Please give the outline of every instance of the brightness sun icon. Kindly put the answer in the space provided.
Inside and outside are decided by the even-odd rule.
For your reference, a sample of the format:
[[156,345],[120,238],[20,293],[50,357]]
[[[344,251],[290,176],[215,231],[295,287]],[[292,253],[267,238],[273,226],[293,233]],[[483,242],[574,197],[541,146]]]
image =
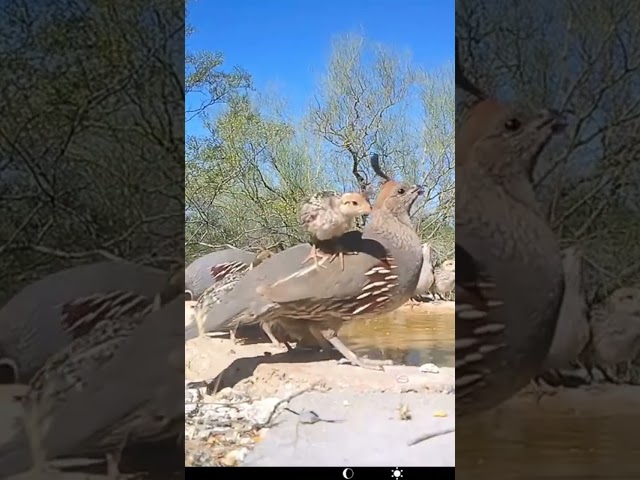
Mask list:
[[396,467],[396,468],[392,470],[392,478],[399,478],[403,477],[402,472],[402,470]]

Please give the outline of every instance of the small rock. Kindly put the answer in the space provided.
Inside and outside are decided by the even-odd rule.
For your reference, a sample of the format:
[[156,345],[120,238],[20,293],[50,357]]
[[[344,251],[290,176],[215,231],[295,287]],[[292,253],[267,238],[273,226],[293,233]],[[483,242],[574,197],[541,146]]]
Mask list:
[[343,406],[347,407],[350,406],[350,402],[348,400],[344,400],[343,402]]
[[401,404],[399,408],[398,407],[399,419],[402,420],[410,420],[412,417],[409,407],[405,404]]
[[432,363],[426,363],[428,364],[424,364],[419,367],[420,372],[425,373],[434,373],[436,374],[440,372],[439,367]]
[[202,428],[195,433],[194,437],[197,439],[201,440],[205,440],[209,438],[212,434],[213,430],[209,428]]
[[195,435],[196,431],[196,427],[192,425],[185,425],[185,429],[184,431],[186,440],[187,439],[192,439]]
[[239,462],[238,455],[239,450],[234,450],[229,452],[221,459],[220,463],[224,466],[237,466]]
[[266,423],[271,415],[275,407],[280,401],[280,399],[271,397],[256,402],[249,406],[245,413],[246,418],[254,424],[259,425]]

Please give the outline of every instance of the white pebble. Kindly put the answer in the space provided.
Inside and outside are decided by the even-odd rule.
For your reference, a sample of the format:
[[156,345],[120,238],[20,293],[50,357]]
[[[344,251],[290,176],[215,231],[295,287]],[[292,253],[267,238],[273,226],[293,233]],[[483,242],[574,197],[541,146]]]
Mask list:
[[436,373],[436,374],[440,372],[439,367],[432,363],[426,363],[428,364],[424,364],[419,367],[420,372],[425,373]]
[[252,404],[245,413],[245,416],[254,424],[263,424],[267,422],[275,407],[281,400],[277,398],[266,398]]
[[350,406],[350,402],[348,400],[344,400],[343,402],[343,406],[347,407]]

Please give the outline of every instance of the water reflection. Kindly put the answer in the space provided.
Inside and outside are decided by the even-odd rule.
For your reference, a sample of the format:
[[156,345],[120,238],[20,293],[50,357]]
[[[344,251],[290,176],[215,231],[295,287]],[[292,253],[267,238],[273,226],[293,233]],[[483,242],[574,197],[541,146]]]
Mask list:
[[456,476],[463,479],[482,480],[497,477],[508,479],[607,479],[640,478],[640,444],[637,440],[640,415],[637,405],[630,405],[630,400],[638,395],[632,386],[623,397],[620,387],[613,387],[607,392],[577,392],[561,393],[555,398],[543,398],[540,406],[529,396],[522,396],[506,404],[498,410],[467,423],[457,422],[456,455]]
[[377,359],[391,359],[396,363],[408,365],[420,365],[426,363],[433,363],[442,367],[454,367],[455,359],[454,343],[455,339],[455,322],[453,310],[435,314],[401,309],[384,316],[371,320],[348,322],[340,331],[340,337],[356,354],[368,356]]

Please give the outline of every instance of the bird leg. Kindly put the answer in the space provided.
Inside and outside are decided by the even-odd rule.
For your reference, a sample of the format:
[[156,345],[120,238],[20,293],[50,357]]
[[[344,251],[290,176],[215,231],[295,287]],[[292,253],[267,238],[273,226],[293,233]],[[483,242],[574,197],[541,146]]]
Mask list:
[[283,343],[279,342],[274,335],[269,324],[262,322],[261,326],[263,330],[267,335],[272,343],[278,348],[286,347],[287,350],[291,352],[292,348],[286,341]]
[[341,262],[341,270],[344,271],[344,252],[340,251],[336,253],[334,253],[332,254],[328,261],[330,263],[337,257],[339,257]]
[[51,472],[52,470],[47,461],[45,451],[42,444],[42,440],[38,423],[39,415],[36,413],[40,405],[34,404],[29,411],[25,411],[25,425],[31,453],[32,461],[32,467],[29,473],[34,474],[35,478],[48,472]]
[[236,332],[238,327],[237,324],[235,327],[229,330],[229,332],[230,340],[234,343],[232,344],[237,344],[236,336]]
[[536,400],[536,404],[540,404],[543,397],[548,396],[553,396],[557,394],[557,391],[552,387],[542,384],[543,380],[540,376],[533,379],[530,383],[531,392],[532,392]]
[[341,248],[343,247],[336,247],[338,248],[338,252],[332,254],[328,262],[330,263],[337,257],[339,257],[341,262],[341,270],[344,271],[344,256],[347,255],[356,255],[359,253],[357,252],[346,252]]
[[310,330],[312,334],[316,337],[321,344],[328,342],[346,358],[351,364],[362,368],[383,371],[385,369],[378,363],[370,361],[366,361],[360,358],[353,352],[336,336],[334,331],[330,330],[321,330],[311,327]]
[[129,437],[129,433],[126,433],[120,443],[113,452],[106,454],[107,468],[107,478],[111,480],[116,480],[133,478],[139,476],[139,474],[122,474],[119,469],[119,465],[121,461],[122,454],[127,444]]
[[421,303],[418,299],[418,297],[411,297],[408,302],[412,310],[415,306],[422,304]]
[[322,259],[327,257],[330,255],[320,250],[314,245],[313,245],[307,257],[303,260],[301,264],[303,265],[310,260],[313,259],[316,267],[327,268],[323,264],[319,262],[319,258]]
[[336,253],[333,253],[330,257],[328,261],[330,263],[337,257],[339,257],[341,262],[341,270],[344,271],[344,254],[346,254],[342,251],[340,251]]

